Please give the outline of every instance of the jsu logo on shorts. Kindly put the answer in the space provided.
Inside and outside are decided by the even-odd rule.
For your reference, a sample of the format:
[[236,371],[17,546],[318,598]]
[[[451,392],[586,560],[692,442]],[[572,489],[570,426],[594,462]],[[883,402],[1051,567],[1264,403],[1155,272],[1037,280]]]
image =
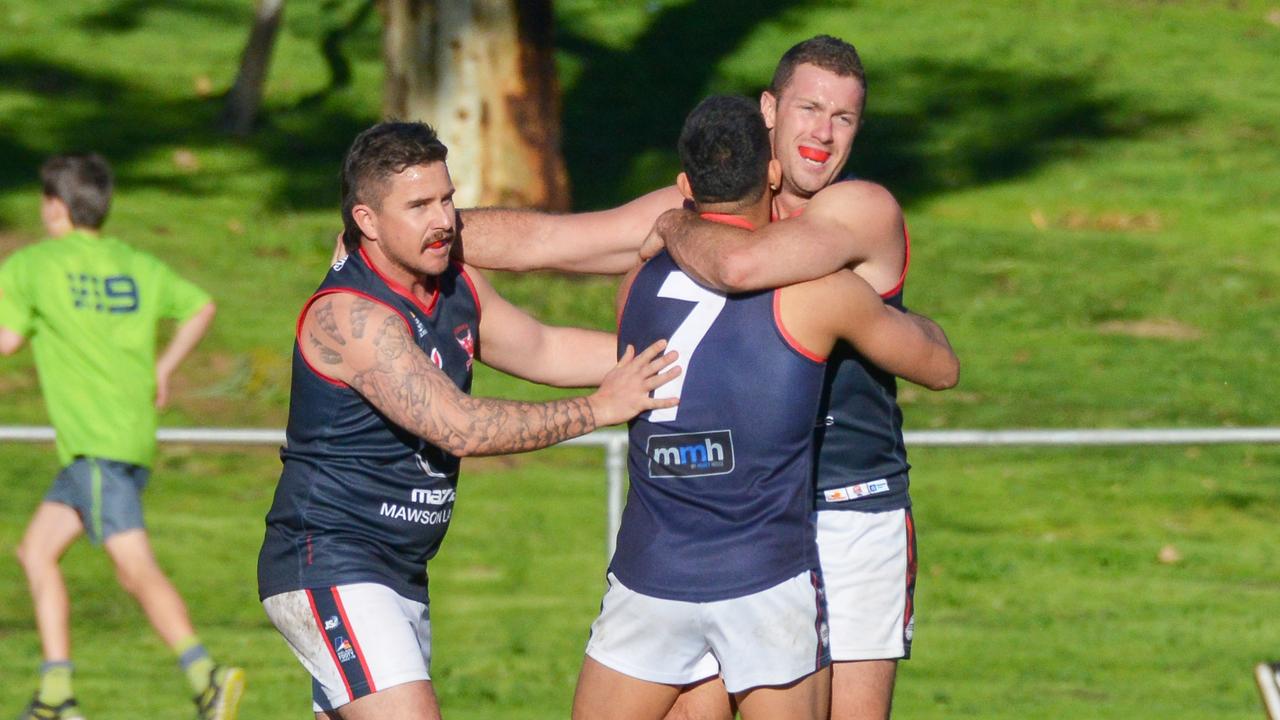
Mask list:
[[652,435],[647,439],[646,453],[649,460],[648,464],[649,476],[653,478],[666,477],[694,477],[727,474],[734,470],[734,454],[731,430],[717,430],[704,432],[661,435]]

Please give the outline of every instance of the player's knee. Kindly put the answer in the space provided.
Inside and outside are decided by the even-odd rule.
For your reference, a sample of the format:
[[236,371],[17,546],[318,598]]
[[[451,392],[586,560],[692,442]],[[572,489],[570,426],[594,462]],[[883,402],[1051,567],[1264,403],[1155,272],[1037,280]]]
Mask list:
[[24,541],[16,547],[14,553],[19,563],[24,569],[28,576],[34,576],[39,574],[50,564],[51,560],[46,553],[40,552],[38,546],[34,545],[28,541]]

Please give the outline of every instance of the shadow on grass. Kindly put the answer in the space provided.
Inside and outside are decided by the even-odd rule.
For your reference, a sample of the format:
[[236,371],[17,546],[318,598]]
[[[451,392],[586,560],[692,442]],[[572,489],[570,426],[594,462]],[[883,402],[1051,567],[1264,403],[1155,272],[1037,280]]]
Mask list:
[[[859,134],[848,171],[888,186],[904,205],[938,193],[1005,180],[1033,171],[1039,165],[1086,150],[1087,143],[1138,136],[1191,119],[1191,114],[1156,113],[1123,96],[1102,94],[1086,76],[1014,71],[973,64],[923,61],[900,66],[875,67],[874,58],[867,59],[873,83],[866,122]],[[641,193],[671,183],[679,168],[674,146],[686,113],[710,92],[735,92],[754,97],[768,84],[773,67],[770,63],[754,85],[728,85],[714,72],[721,59],[734,52],[756,26],[806,4],[802,1],[743,5],[733,0],[711,0],[672,7],[659,14],[632,47],[618,51],[573,34],[561,38],[559,46],[582,61],[584,72],[564,97],[564,150],[573,186],[575,208],[592,209],[619,204]],[[774,49],[778,58],[798,36]]]
[[[31,96],[43,115],[33,118],[26,109],[0,114],[7,131],[0,133],[0,191],[34,184],[39,161],[55,152],[94,149],[107,155],[119,171],[123,185],[161,187],[176,194],[219,193],[218,172],[169,172],[153,163],[155,152],[179,147],[210,154],[233,143],[256,154],[263,164],[282,170],[279,181],[261,191],[275,207],[303,209],[335,208],[338,200],[337,172],[342,155],[356,133],[377,119],[376,109],[353,109],[340,89],[351,77],[340,47],[343,42],[368,43],[377,33],[369,0],[350,0],[332,17],[333,28],[318,39],[332,75],[329,87],[289,107],[269,108],[262,127],[246,140],[232,141],[214,130],[222,99],[159,93],[127,77],[61,63],[38,53],[0,52],[0,88]],[[1137,136],[1190,117],[1150,112],[1126,96],[1102,94],[1087,76],[1011,70],[970,64],[927,61],[877,68],[870,57],[873,84],[868,117],[855,148],[850,170],[889,186],[904,204],[942,192],[1009,179],[1102,141]],[[673,147],[685,114],[710,89],[754,95],[767,81],[767,66],[755,86],[722,78],[716,69],[763,23],[785,21],[785,15],[809,4],[807,0],[747,4],[731,0],[703,0],[662,9],[631,47],[617,51],[581,35],[562,33],[558,47],[580,59],[584,71],[564,96],[564,150],[579,208],[605,207],[671,182],[678,165]],[[119,0],[80,20],[127,32],[150,7],[138,0]],[[183,0],[169,7],[197,18],[220,12],[210,0]]]
[[203,170],[193,172],[144,170],[137,165],[160,149],[181,147],[200,155],[234,144],[257,154],[265,165],[287,169],[287,177],[278,187],[262,189],[276,205],[293,208],[336,208],[339,196],[337,173],[342,155],[356,133],[377,119],[344,107],[339,96],[313,102],[305,108],[277,111],[257,134],[243,141],[234,141],[214,130],[222,99],[159,95],[119,77],[68,66],[31,54],[0,54],[0,86],[37,96],[50,110],[38,118],[0,118],[20,130],[0,134],[0,149],[6,160],[0,167],[0,193],[17,186],[35,185],[39,164],[50,154],[94,150],[110,159],[123,187],[161,187],[174,194],[197,195],[219,192],[220,173]]

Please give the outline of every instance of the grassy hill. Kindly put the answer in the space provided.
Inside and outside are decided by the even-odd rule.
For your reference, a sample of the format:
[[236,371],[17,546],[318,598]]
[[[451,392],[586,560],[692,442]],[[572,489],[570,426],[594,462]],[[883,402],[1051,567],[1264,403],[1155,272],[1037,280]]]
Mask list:
[[[869,72],[868,117],[854,150],[853,170],[890,187],[904,204],[914,243],[907,303],[943,323],[964,362],[961,388],[941,395],[903,387],[909,428],[1130,427],[1275,424],[1280,264],[1280,11],[1264,1],[787,2],[559,0],[556,4],[567,160],[579,208],[603,208],[670,181],[675,172],[674,140],[684,113],[707,92],[758,92],[782,49],[808,35],[827,31],[857,43]],[[898,709],[904,717],[1255,717],[1248,664],[1280,652],[1280,572],[1276,566],[1280,454],[1267,447],[1084,450],[917,450],[913,455],[921,546],[919,643],[899,682]],[[185,370],[164,424],[280,426],[287,406],[289,334],[299,305],[320,278],[337,225],[337,163],[354,134],[377,119],[381,84],[377,14],[355,0],[290,4],[273,63],[262,130],[236,142],[211,130],[248,29],[251,2],[0,1],[0,256],[39,237],[36,170],[44,155],[70,149],[100,149],[117,167],[120,192],[106,230],[160,255],[215,294],[220,321]],[[523,459],[470,463],[453,532],[432,572],[440,694],[451,717],[563,717],[601,583],[603,519],[599,456],[590,450],[557,450]],[[216,651],[244,661],[253,673],[247,718],[301,715],[306,682],[254,603],[253,559],[278,465],[269,452],[166,450],[148,500],[155,541]],[[81,685],[87,711],[99,719],[185,713],[182,686],[96,552],[77,547],[66,564],[73,583]],[[496,277],[508,297],[553,321],[609,328],[612,281],[558,277]],[[12,660],[0,672],[0,709],[22,704],[38,652],[20,571],[0,563],[0,641]],[[0,447],[1,550],[8,552],[55,469],[50,448]],[[0,424],[45,422],[28,353],[0,362]],[[551,392],[482,372],[478,393],[538,398]],[[325,62],[324,40],[336,37],[350,77]],[[1182,559],[1160,562],[1165,545]]]

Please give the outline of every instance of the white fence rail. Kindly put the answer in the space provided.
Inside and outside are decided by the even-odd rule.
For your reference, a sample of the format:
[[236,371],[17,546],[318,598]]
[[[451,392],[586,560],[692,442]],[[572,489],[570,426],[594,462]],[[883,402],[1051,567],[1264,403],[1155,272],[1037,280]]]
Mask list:
[[[911,431],[905,432],[905,441],[912,447],[935,446],[949,447],[1034,446],[1088,446],[1242,444],[1280,443],[1280,427],[1256,428],[1204,428],[1064,430],[1034,429],[979,431],[971,430]],[[627,434],[620,430],[605,430],[567,441],[563,445],[604,447],[606,451],[607,501],[607,530],[606,545],[610,557],[613,553],[622,511],[627,449]],[[161,442],[220,445],[282,445],[285,439],[284,430],[233,428],[159,428],[156,437]],[[52,442],[55,438],[54,429],[46,426],[0,426],[0,442]]]

